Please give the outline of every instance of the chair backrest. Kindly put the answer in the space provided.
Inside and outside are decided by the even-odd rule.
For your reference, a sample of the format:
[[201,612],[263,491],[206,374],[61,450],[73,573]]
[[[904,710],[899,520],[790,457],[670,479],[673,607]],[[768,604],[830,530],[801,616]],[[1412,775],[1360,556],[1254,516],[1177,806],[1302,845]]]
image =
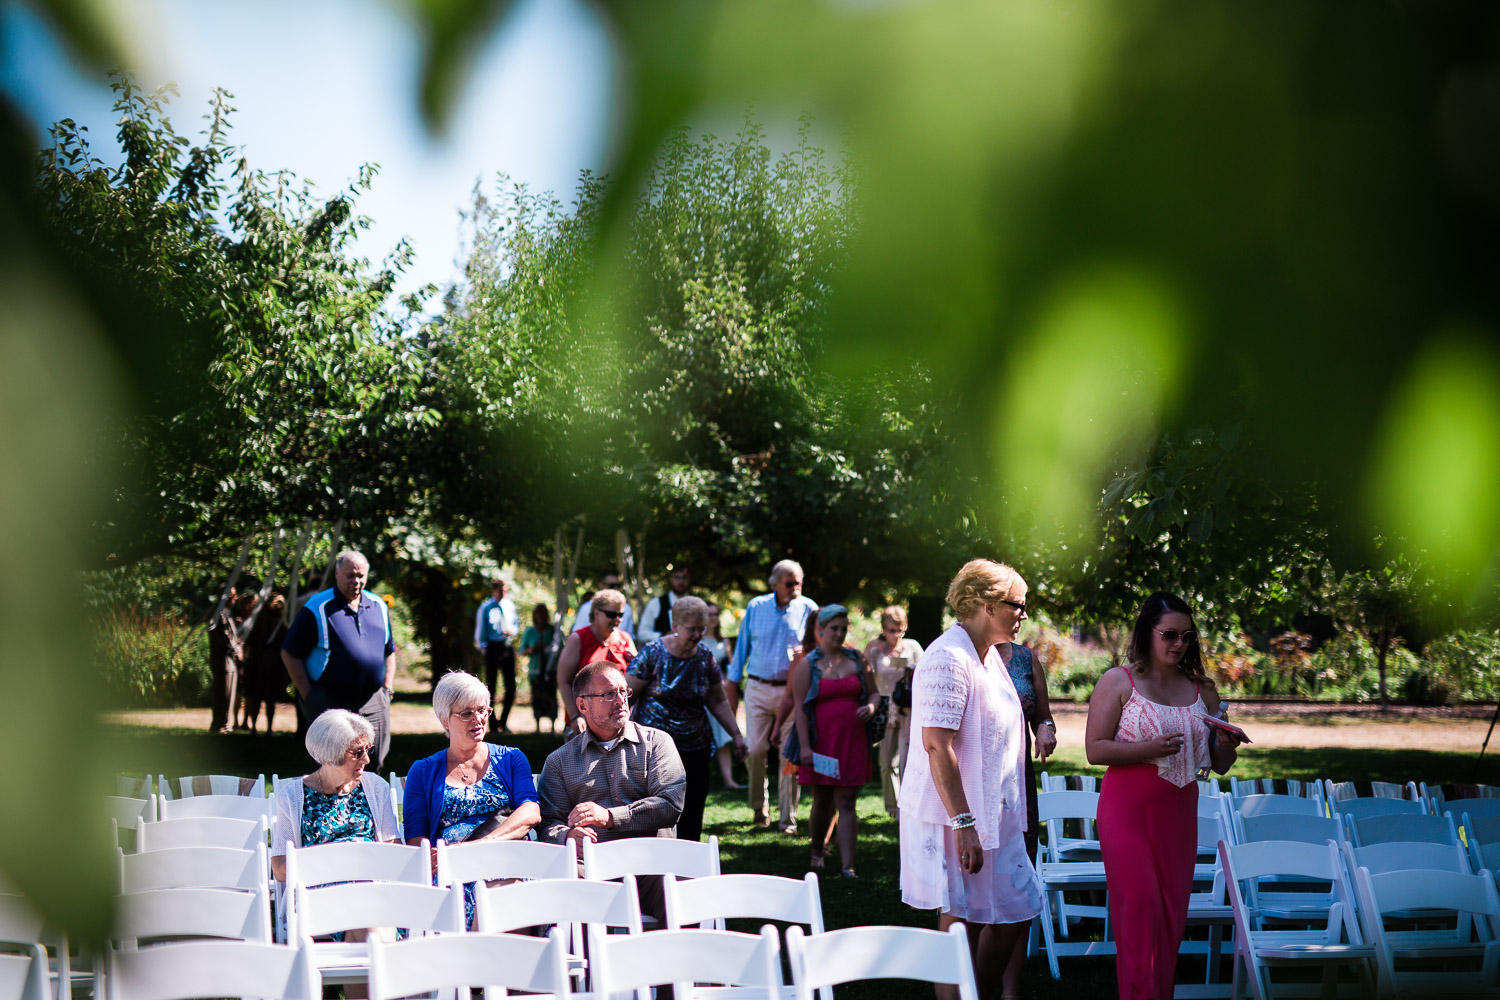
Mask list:
[[116,784],[115,795],[125,797],[151,799],[154,790],[153,776],[147,775],[141,778],[124,775],[116,775]]
[[1232,808],[1244,817],[1283,814],[1318,816],[1324,816],[1325,812],[1320,800],[1316,798],[1272,793],[1257,793],[1232,799]]
[[807,925],[813,935],[825,931],[817,874],[810,871],[800,880],[776,876],[753,874],[728,874],[680,881],[669,874],[664,881],[666,928],[680,929],[689,925],[710,925],[716,929],[724,929],[726,919],[749,919],[770,920]]
[[223,817],[250,820],[262,819],[270,826],[274,820],[274,800],[263,797],[209,794],[177,799],[158,798],[160,819],[174,819],[196,817]]
[[1398,783],[1375,781],[1352,781],[1336,782],[1325,780],[1325,797],[1330,803],[1354,798],[1383,797],[1416,800],[1420,797],[1415,782]]
[[532,841],[499,841],[488,840],[450,845],[440,843],[437,847],[438,885],[462,884],[486,880],[519,878],[530,879],[565,879],[577,877],[577,863],[570,845],[561,845]]
[[162,889],[127,893],[117,898],[115,940],[137,943],[143,940],[192,937],[232,939],[272,943],[268,891],[263,885],[259,891],[242,891],[231,889],[198,887]]
[[1456,816],[1466,813],[1475,818],[1483,817],[1488,818],[1500,817],[1500,798],[1470,798],[1448,800],[1441,809],[1437,810],[1435,814],[1440,815],[1444,812],[1450,812]]
[[108,954],[110,1000],[182,1000],[203,997],[272,997],[287,1000],[322,1000],[321,982],[307,947],[234,941],[199,941],[157,945],[143,949]]
[[1217,851],[1217,845],[1220,840],[1231,840],[1222,817],[1216,813],[1209,815],[1204,815],[1200,813],[1197,819],[1197,847],[1199,852]]
[[1351,820],[1348,825],[1351,835],[1350,840],[1356,846],[1367,846],[1373,844],[1402,841],[1459,844],[1455,825],[1448,816],[1439,817],[1424,815],[1390,815]]
[[1385,797],[1344,799],[1334,804],[1334,814],[1350,820],[1389,815],[1427,815],[1427,803],[1423,800],[1416,801]]
[[436,887],[430,885],[393,882],[351,882],[312,888],[300,887],[296,907],[289,913],[288,940],[300,940],[303,936],[316,937],[355,928],[393,926],[405,928],[412,932],[437,932],[460,933],[466,929],[462,888],[458,886]]
[[1468,845],[1470,854],[1471,871],[1475,873],[1486,868],[1493,873],[1500,872],[1500,843],[1490,843],[1484,844],[1471,840]]
[[1098,780],[1097,776],[1080,774],[1070,775],[1051,775],[1046,771],[1042,771],[1039,776],[1039,791],[1057,791],[1076,790],[1098,792]]
[[1466,784],[1437,784],[1430,786],[1425,782],[1418,782],[1419,793],[1428,800],[1431,812],[1438,816],[1446,809],[1452,809],[1456,814],[1462,810],[1452,804],[1457,800],[1471,801],[1475,799],[1492,800],[1500,800],[1500,786],[1470,783]]
[[[1483,979],[1489,996],[1500,992],[1500,944],[1494,941],[1500,930],[1500,902],[1492,873],[1486,870],[1474,875],[1443,871],[1407,870],[1376,874],[1362,867],[1354,872],[1362,920],[1375,948],[1381,976],[1383,995],[1405,995],[1408,980],[1414,980],[1421,985],[1421,995],[1443,996],[1453,988],[1445,989],[1441,981],[1448,977],[1464,984],[1464,995],[1472,994],[1476,979]],[[1419,957],[1424,946],[1436,950],[1474,941],[1484,942],[1485,962],[1479,976],[1467,971],[1449,974],[1428,970],[1410,972],[1398,968],[1395,961],[1398,947],[1404,956]],[[1384,926],[1387,913],[1406,918],[1412,910],[1457,911],[1459,917],[1454,938],[1445,941],[1429,936],[1424,943],[1401,938]]]
[[568,958],[564,935],[555,928],[545,938],[487,933],[436,935],[394,942],[370,941],[369,998],[381,1000],[478,986],[499,987],[549,995],[564,1000],[569,996]]
[[598,843],[582,839],[583,876],[588,879],[611,880],[625,875],[672,874],[682,878],[706,877],[721,874],[717,838],[711,835],[706,842],[659,837],[626,838]]
[[1334,841],[1330,840],[1320,844],[1286,841],[1260,841],[1234,845],[1220,843],[1220,861],[1230,904],[1235,910],[1239,940],[1248,940],[1248,932],[1259,929],[1260,919],[1258,913],[1262,879],[1277,878],[1329,883],[1328,893],[1308,892],[1311,913],[1321,911],[1325,898],[1329,903],[1325,928],[1331,942],[1362,943],[1354,894],[1345,874],[1343,863]]
[[1097,815],[1099,792],[1076,790],[1041,791],[1038,795],[1039,821],[1048,822],[1054,820],[1077,819],[1096,820]]
[[[305,848],[289,845],[285,857],[285,891],[283,895],[288,941],[295,941],[302,932],[299,911],[308,890],[338,882],[387,882],[431,886],[431,855],[426,839],[416,846],[364,841],[321,844]],[[368,921],[354,926],[383,926]]]
[[1483,844],[1495,843],[1500,842],[1500,817],[1479,816],[1469,813],[1464,821],[1468,838]]
[[38,911],[21,895],[10,893],[0,893],[0,942],[25,945],[40,942],[43,928],[43,920]]
[[779,941],[774,927],[766,924],[757,935],[718,930],[662,930],[639,936],[598,936],[593,946],[594,974],[591,985],[596,996],[606,997],[665,984],[677,984],[680,991],[700,982],[764,990],[765,1000],[779,1000],[782,984]]
[[578,879],[519,882],[495,887],[478,886],[475,894],[476,930],[488,932],[508,932],[531,926],[574,923],[623,928],[630,934],[641,934],[642,926],[634,876],[627,875],[619,883]]
[[244,796],[254,798],[267,798],[265,775],[261,774],[253,778],[219,774],[183,776],[171,782],[160,774],[157,779],[159,793],[164,799],[172,800],[207,795]]
[[1363,866],[1375,875],[1400,870],[1422,870],[1451,871],[1466,874],[1470,873],[1468,856],[1460,845],[1423,842],[1390,842],[1358,847],[1346,842],[1340,845],[1348,874]]
[[1274,794],[1304,797],[1323,798],[1323,784],[1321,780],[1306,781],[1294,779],[1267,778],[1253,779],[1239,779],[1230,775],[1230,795],[1237,798],[1260,794]]
[[133,830],[138,819],[144,819],[149,822],[156,819],[157,813],[154,799],[145,799],[123,796],[105,796],[106,816],[115,820],[121,830]]
[[18,948],[17,953],[0,954],[0,1000],[53,1000],[49,996],[49,978],[47,956],[39,944],[32,943]]
[[1240,842],[1245,843],[1257,841],[1291,841],[1313,844],[1322,844],[1328,840],[1343,841],[1345,832],[1337,820],[1319,816],[1279,813],[1270,813],[1265,815],[1241,817],[1239,822]]
[[252,849],[267,842],[267,825],[264,816],[251,820],[220,817],[192,817],[147,823],[141,818],[136,825],[136,852],[195,846],[213,846]]
[[118,852],[120,878],[119,891],[124,894],[161,889],[205,887],[258,891],[264,891],[269,879],[266,847],[260,845],[253,849],[217,847],[181,847],[126,855]]
[[837,930],[806,937],[797,925],[787,929],[787,947],[796,1000],[811,1000],[814,990],[847,982],[872,979],[908,979],[956,986],[960,1000],[978,1000],[965,924],[953,923],[946,932],[907,927],[865,926]]

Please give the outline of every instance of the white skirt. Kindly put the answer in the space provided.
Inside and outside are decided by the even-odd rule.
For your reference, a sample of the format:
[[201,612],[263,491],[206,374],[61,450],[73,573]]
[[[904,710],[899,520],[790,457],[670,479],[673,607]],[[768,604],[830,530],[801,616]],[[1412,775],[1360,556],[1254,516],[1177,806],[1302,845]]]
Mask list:
[[1041,886],[1019,830],[1009,837],[1002,836],[999,848],[983,851],[983,865],[978,873],[969,874],[960,866],[952,828],[915,819],[914,810],[902,809],[900,815],[901,886],[903,903],[918,909],[937,909],[953,917],[980,924],[1003,924],[1029,921],[1041,912]]

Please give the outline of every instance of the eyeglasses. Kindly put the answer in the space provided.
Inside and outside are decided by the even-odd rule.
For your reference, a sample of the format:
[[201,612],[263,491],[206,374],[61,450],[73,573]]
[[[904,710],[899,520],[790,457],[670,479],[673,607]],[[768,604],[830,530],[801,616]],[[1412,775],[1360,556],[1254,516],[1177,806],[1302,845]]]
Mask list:
[[1021,614],[1026,614],[1028,605],[1024,602],[1017,602],[1006,599],[998,599],[998,603],[1005,604],[1015,609]]
[[1158,633],[1166,644],[1171,645],[1175,643],[1180,639],[1190,645],[1198,642],[1198,633],[1194,630],[1181,631],[1174,629],[1152,629]]
[[581,695],[581,697],[593,699],[602,699],[617,702],[628,702],[629,698],[629,692],[625,689],[614,689],[606,693],[588,694]]
[[479,707],[459,712],[452,712],[451,715],[465,722],[481,721],[488,718],[491,714],[491,709],[488,707]]
[[346,756],[350,759],[366,759],[370,758],[372,750],[372,746],[352,747],[346,750]]
[[617,611],[611,611],[601,608],[597,608],[594,612],[614,621],[620,620],[624,614],[623,610]]

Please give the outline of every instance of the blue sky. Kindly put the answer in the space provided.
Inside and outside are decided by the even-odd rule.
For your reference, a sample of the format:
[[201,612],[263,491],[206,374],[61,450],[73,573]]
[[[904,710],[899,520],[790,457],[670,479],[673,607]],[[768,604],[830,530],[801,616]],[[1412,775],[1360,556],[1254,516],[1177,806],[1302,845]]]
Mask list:
[[[570,200],[579,169],[605,167],[614,96],[615,53],[605,28],[581,0],[522,0],[482,48],[445,135],[430,136],[417,111],[418,36],[412,21],[390,0],[111,0],[108,6],[121,18],[141,82],[153,86],[171,79],[181,88],[169,112],[179,133],[195,134],[214,85],[234,93],[233,142],[244,147],[252,165],[266,170],[289,169],[331,194],[353,181],[362,162],[379,163],[381,172],[358,208],[376,223],[360,244],[361,252],[378,261],[405,235],[415,244],[418,260],[399,290],[452,281],[458,274],[459,210],[468,204],[476,178],[492,193],[497,171]],[[88,127],[97,151],[107,160],[116,157],[111,94],[102,75],[85,74],[69,60],[43,21],[13,0],[0,0],[0,85],[37,125],[39,140],[50,122],[67,116]]]

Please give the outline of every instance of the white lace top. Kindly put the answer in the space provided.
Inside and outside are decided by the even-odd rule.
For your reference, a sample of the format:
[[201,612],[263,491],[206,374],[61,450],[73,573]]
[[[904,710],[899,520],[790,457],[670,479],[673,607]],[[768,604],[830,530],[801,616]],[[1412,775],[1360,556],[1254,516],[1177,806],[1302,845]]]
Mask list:
[[1196,780],[1196,770],[1209,765],[1208,725],[1200,720],[1207,712],[1200,693],[1190,706],[1169,706],[1147,700],[1135,689],[1132,675],[1132,693],[1122,710],[1115,740],[1124,743],[1144,742],[1162,735],[1186,734],[1182,749],[1176,754],[1157,758],[1155,762],[1160,777],[1178,787],[1184,787]]
[[[956,730],[953,747],[968,807],[975,817],[982,850],[996,850],[1004,838],[1026,829],[1024,774],[1025,735],[1022,707],[1009,674],[993,646],[981,659],[964,628],[955,624],[924,652],[914,671],[912,717],[914,733],[924,726]],[[929,759],[917,739],[910,751],[900,790],[899,807],[923,822],[946,826],[950,818],[933,781]]]

